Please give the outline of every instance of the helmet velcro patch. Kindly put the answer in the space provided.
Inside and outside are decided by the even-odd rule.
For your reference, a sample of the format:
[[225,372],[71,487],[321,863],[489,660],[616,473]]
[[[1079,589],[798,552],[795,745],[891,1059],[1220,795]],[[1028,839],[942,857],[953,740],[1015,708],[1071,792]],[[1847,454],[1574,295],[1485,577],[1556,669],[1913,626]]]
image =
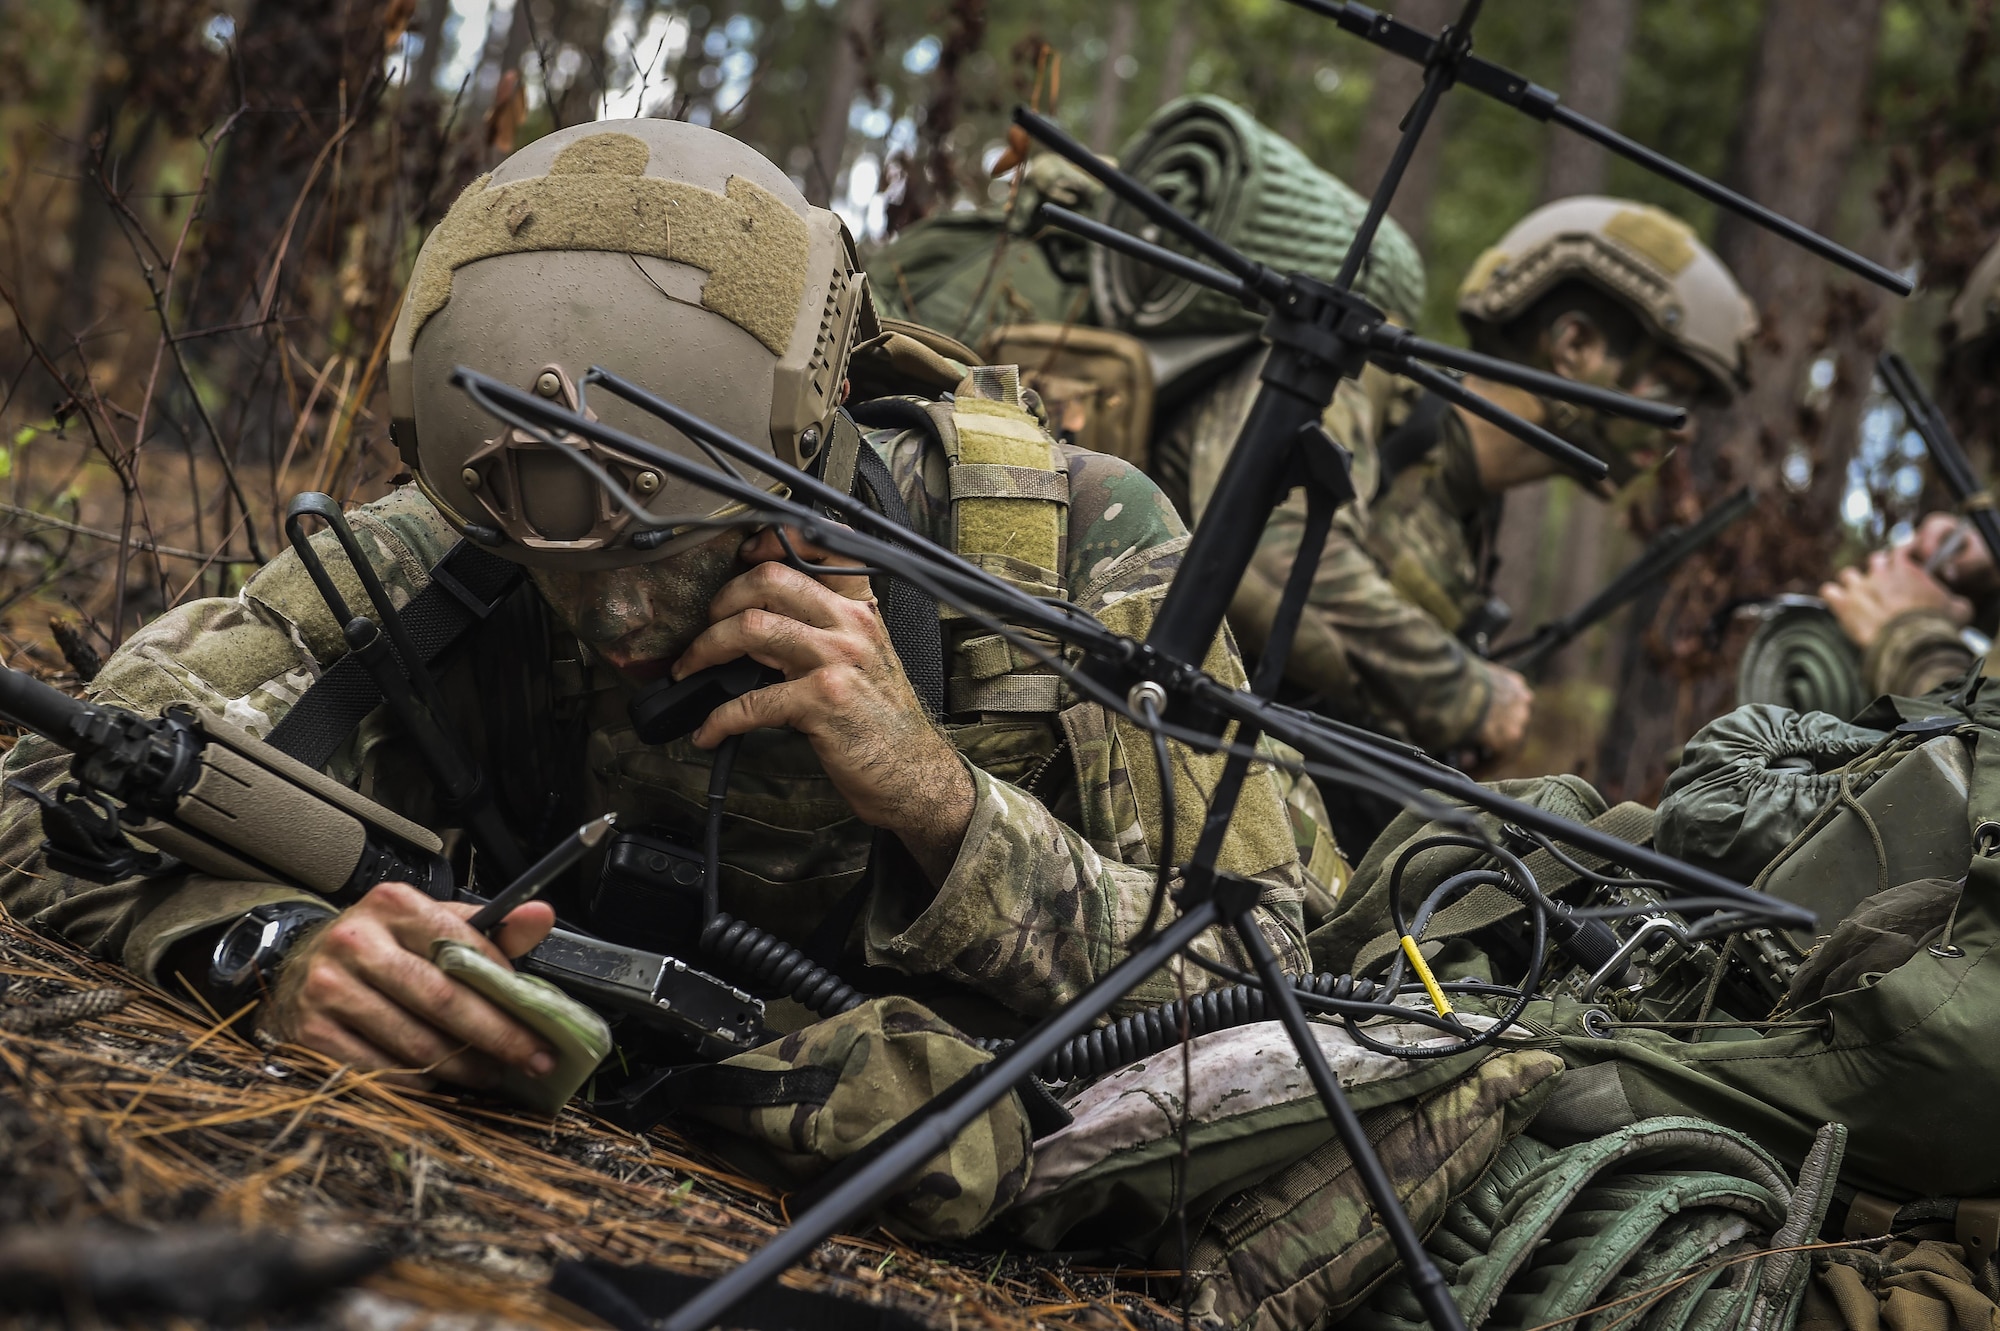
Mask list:
[[[406,338],[412,344],[427,320],[449,301],[454,271],[478,260],[506,254],[555,250],[589,250],[648,255],[707,271],[701,305],[738,325],[779,356],[787,349],[809,277],[810,236],[805,222],[775,193],[741,176],[730,176],[722,195],[693,185],[643,174],[651,150],[634,136],[606,132],[585,137],[563,150],[546,175],[490,188],[491,175],[483,176],[462,193],[424,248],[412,276]],[[408,345],[391,350],[407,355]]]
[[1676,276],[1697,258],[1691,230],[1683,223],[1658,209],[1632,208],[1617,213],[1604,224],[1603,233],[1659,267],[1669,277]]

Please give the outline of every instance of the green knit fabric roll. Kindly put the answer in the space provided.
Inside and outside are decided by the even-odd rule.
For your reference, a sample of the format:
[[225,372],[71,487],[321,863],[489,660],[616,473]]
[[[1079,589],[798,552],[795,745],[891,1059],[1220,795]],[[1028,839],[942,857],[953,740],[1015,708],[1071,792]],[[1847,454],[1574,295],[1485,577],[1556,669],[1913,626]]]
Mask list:
[[[1176,207],[1249,257],[1282,271],[1303,271],[1328,280],[1336,275],[1368,202],[1345,183],[1312,163],[1299,149],[1234,104],[1215,96],[1179,98],[1158,111],[1121,154],[1121,165]],[[1212,332],[1259,326],[1262,318],[1229,297],[1101,248],[1092,256],[1091,287],[1100,320],[1135,334]],[[1355,286],[1359,293],[1405,323],[1413,323],[1424,303],[1425,279],[1420,255],[1400,225],[1385,219]],[[1108,215],[1111,224],[1190,254],[1189,246],[1169,239],[1127,205],[1115,202]]]

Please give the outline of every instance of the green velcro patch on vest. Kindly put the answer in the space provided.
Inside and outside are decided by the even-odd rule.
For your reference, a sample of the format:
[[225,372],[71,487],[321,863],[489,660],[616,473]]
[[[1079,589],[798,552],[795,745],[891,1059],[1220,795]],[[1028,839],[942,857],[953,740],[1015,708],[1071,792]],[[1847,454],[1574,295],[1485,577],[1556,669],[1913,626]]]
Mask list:
[[[965,555],[998,557],[1047,571],[1046,583],[1057,584],[1062,563],[1063,511],[1068,499],[1068,483],[1045,429],[1025,409],[1005,403],[960,396],[953,408],[960,453],[949,473],[958,550]],[[1036,475],[1049,478],[1047,482],[1026,479]]]
[[742,327],[776,355],[787,348],[809,278],[810,234],[804,221],[777,195],[744,177],[732,176],[720,195],[690,184],[645,175],[650,149],[631,135],[602,134],[580,139],[559,154],[547,175],[489,188],[491,174],[479,178],[461,194],[423,248],[411,278],[410,310],[402,345],[391,352],[402,358],[428,319],[449,301],[455,270],[479,260],[506,254],[555,250],[588,250],[647,255],[699,268],[710,274],[702,290],[701,305]]

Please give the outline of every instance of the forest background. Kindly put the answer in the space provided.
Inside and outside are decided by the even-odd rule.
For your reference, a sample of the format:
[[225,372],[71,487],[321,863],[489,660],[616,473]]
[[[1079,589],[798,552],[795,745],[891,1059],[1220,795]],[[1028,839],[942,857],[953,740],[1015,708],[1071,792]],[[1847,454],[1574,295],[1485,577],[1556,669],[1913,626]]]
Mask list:
[[[991,205],[1008,108],[1032,89],[1091,145],[1112,153],[1165,100],[1198,91],[1235,99],[1364,192],[1379,177],[1419,74],[1281,0],[708,0],[0,0],[0,647],[8,664],[79,678],[148,619],[189,596],[229,594],[283,543],[284,500],[307,488],[359,503],[384,491],[401,470],[386,436],[384,348],[417,244],[465,184],[513,149],[563,124],[635,114],[683,117],[745,138],[873,241],[939,209]],[[1900,303],[1579,141],[1468,93],[1450,97],[1394,209],[1426,255],[1430,294],[1423,332],[1459,342],[1452,295],[1475,254],[1542,199],[1598,190],[1655,202],[1692,220],[1742,277],[1762,314],[1754,392],[1651,480],[1606,506],[1559,480],[1510,496],[1499,591],[1528,628],[1579,604],[1653,533],[1746,481],[1758,487],[1758,510],[1666,584],[1566,651],[1546,678],[1521,771],[1577,770],[1616,796],[1651,797],[1689,731],[1728,705],[1747,601],[1806,590],[1943,500],[1919,446],[1871,380],[1875,353],[1894,344],[1930,377],[1947,302],[2000,225],[2000,63],[1993,0],[1491,0],[1478,26],[1479,51],[1560,92],[1582,111],[1918,278],[1920,296]],[[1946,382],[1939,395],[1982,470],[1994,460],[2000,388]],[[1431,30],[1457,12],[1453,0],[1382,5]]]

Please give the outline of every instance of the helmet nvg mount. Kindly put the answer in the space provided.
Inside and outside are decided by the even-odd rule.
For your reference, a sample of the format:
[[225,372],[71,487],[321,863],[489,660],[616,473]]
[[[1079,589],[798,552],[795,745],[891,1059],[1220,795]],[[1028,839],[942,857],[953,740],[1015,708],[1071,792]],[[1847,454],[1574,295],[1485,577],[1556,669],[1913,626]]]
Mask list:
[[[502,427],[447,381],[459,363],[576,407],[578,382],[593,364],[627,377],[795,466],[811,463],[830,433],[857,328],[870,335],[873,314],[851,240],[835,214],[809,206],[784,173],[757,152],[722,133],[682,122],[643,119],[594,123],[556,132],[524,148],[466,189],[420,251],[390,342],[389,381],[395,443],[426,493],[456,528],[528,566],[602,569],[661,559],[707,540],[740,509],[629,456],[573,437],[560,443],[589,457],[663,526],[640,523],[583,468],[526,431]],[[586,404],[609,425],[710,465],[682,433],[607,393]]]
[[1544,296],[1569,280],[1587,282],[1629,309],[1647,333],[1663,347],[1691,360],[1725,397],[1746,385],[1746,347],[1757,325],[1754,308],[1730,272],[1685,222],[1658,208],[1632,201],[1579,195],[1549,203],[1521,219],[1476,261],[1458,291],[1458,314],[1470,333],[1501,329],[1521,318]]

